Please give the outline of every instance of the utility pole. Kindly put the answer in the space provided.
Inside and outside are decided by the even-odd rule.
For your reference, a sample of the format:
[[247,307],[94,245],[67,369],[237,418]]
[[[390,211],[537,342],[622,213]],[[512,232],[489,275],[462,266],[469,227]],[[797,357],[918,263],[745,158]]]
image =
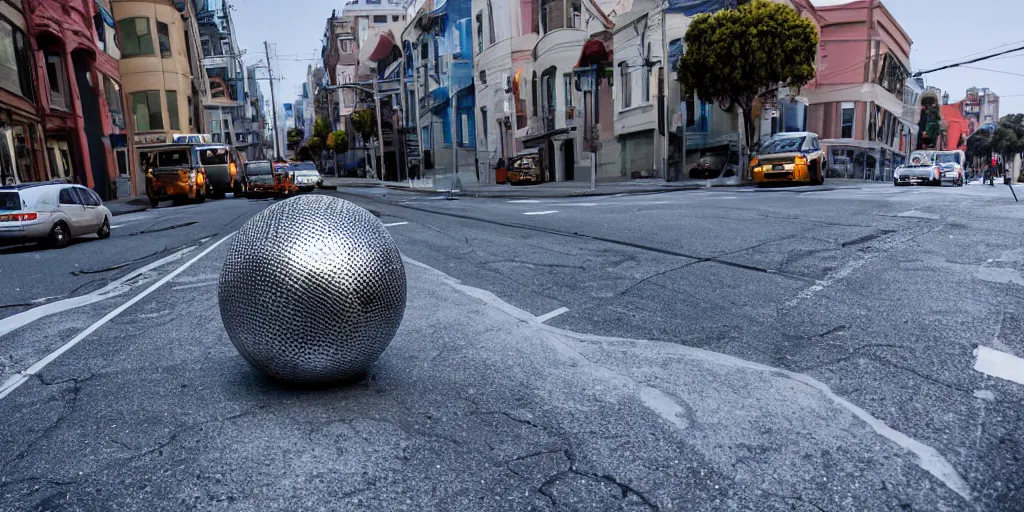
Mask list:
[[378,166],[376,161],[377,155],[373,155],[374,161],[374,165],[377,171],[378,180],[383,181],[384,177],[383,167],[384,165],[384,143],[382,133],[382,126],[381,111],[379,93],[379,83],[378,79],[379,65],[374,69],[373,88],[373,92],[375,107],[378,143],[377,145],[380,150],[380,163]]
[[269,45],[265,40],[265,52],[267,60],[267,64],[270,81],[270,85],[272,104],[272,116],[274,139],[274,145],[275,159],[281,159],[281,154],[279,144],[279,138],[277,117],[276,108],[276,100],[274,88],[274,77],[273,77],[271,61],[269,57]]

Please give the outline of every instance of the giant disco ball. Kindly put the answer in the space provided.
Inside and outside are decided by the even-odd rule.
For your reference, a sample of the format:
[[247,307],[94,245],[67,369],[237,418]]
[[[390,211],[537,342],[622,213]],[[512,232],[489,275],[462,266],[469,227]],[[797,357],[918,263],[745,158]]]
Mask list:
[[219,304],[225,329],[241,355],[259,370],[276,379],[297,383],[318,384],[346,381],[366,372],[388,346],[403,319],[406,300],[406,276],[400,254],[388,231],[371,213],[349,202],[329,196],[307,195],[280,202],[262,211],[244,224],[232,241],[219,279]]

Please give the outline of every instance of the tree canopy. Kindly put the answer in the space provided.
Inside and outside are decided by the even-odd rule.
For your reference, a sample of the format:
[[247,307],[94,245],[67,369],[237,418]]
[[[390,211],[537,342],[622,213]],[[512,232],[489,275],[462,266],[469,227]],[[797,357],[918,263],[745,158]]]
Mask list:
[[331,126],[327,119],[319,118],[314,121],[312,136],[317,137],[321,139],[321,141],[326,141],[331,133]]
[[351,120],[353,127],[363,140],[369,140],[376,137],[377,133],[377,123],[375,114],[373,110],[367,108],[359,110],[353,113]]
[[329,134],[326,145],[327,149],[335,154],[343,154],[347,152],[349,147],[347,133],[342,130],[337,130]]
[[803,86],[816,75],[815,65],[818,46],[817,32],[813,24],[788,6],[766,0],[755,0],[734,10],[727,9],[711,14],[700,14],[693,19],[684,38],[685,50],[678,64],[677,71],[684,93],[695,93],[703,101],[716,103],[723,109],[742,108],[745,116],[745,138],[749,148],[754,136],[754,101],[766,92],[775,90],[780,84],[794,88]]

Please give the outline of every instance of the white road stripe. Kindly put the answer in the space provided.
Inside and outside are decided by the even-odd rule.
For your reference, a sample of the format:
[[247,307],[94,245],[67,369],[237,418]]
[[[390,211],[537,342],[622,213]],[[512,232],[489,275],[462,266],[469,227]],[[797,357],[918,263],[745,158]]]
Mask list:
[[543,323],[569,311],[569,309],[565,307],[561,307],[546,314],[537,317],[537,321]]
[[405,225],[409,223],[407,222],[394,222],[396,223],[392,223],[384,224],[385,227],[389,227],[396,226]]
[[191,284],[176,286],[171,288],[172,291],[182,290],[208,286],[219,284],[216,280],[211,282],[195,283]]
[[1024,384],[1024,359],[1018,357],[1008,353],[997,350],[984,346],[979,346],[974,352],[976,359],[974,366],[974,370],[988,375],[1020,384]]
[[117,229],[123,227],[123,225],[114,225],[110,226],[110,229]]
[[549,214],[558,213],[558,211],[537,211],[535,212],[524,212],[524,215],[545,215]]
[[60,356],[72,348],[98,329],[153,292],[179,275],[200,259],[212,251],[222,243],[232,237],[237,232],[232,232],[221,239],[149,287],[103,317],[56,350],[34,364],[27,369],[11,377],[0,386],[0,399],[4,398]]
[[538,203],[541,201],[537,200],[509,200],[508,203]]
[[87,294],[48,303],[8,317],[0,319],[0,336],[4,336],[12,331],[50,315],[91,304],[117,296],[127,292],[145,282],[136,279],[159,267],[182,258],[189,252],[193,251],[196,247],[187,247],[161,259],[144,266],[97,290]]

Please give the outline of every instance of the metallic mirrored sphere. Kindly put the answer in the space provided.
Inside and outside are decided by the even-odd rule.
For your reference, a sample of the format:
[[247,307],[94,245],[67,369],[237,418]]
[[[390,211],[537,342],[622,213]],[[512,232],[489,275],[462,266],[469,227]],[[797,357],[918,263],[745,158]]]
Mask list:
[[246,222],[233,239],[219,277],[219,301],[222,320],[230,338],[242,356],[258,369],[273,378],[296,383],[319,384],[345,381],[365,373],[388,346],[403,319],[406,300],[406,276],[400,253],[386,228],[371,213],[347,201],[323,195],[303,195],[273,205]]

